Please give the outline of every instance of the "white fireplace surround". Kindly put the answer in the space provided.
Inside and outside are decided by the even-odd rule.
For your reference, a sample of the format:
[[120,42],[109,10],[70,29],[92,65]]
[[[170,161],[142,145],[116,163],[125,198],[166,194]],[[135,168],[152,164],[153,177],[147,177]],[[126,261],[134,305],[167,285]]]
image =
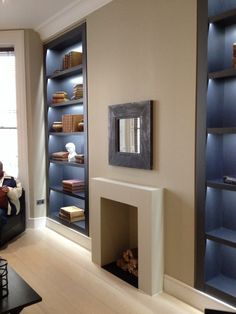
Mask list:
[[91,210],[90,215],[92,246],[92,261],[98,265],[102,266],[102,258],[101,254],[102,250],[101,235],[101,224],[102,199],[110,200],[133,206],[137,208],[138,262],[139,271],[138,282],[138,288],[148,294],[153,295],[162,291],[163,287],[163,267],[164,263],[163,240],[163,189],[144,186],[109,179],[100,177],[92,178],[91,185],[93,195],[90,206]]

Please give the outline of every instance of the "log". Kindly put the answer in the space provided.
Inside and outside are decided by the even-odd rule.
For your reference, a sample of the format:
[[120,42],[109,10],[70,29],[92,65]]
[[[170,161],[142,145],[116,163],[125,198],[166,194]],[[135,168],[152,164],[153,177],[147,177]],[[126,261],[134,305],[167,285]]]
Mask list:
[[116,265],[120,268],[125,271],[127,271],[137,277],[138,275],[138,249],[136,248],[134,249],[128,249],[123,252],[121,258],[117,260]]

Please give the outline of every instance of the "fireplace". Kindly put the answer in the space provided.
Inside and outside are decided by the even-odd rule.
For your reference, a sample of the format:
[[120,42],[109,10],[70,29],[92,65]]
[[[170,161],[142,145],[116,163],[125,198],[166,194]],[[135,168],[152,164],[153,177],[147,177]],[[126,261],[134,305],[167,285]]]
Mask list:
[[101,266],[112,273],[138,288],[138,277],[135,276],[128,271],[124,271],[117,266],[117,261],[122,259],[122,254],[129,249],[134,249],[138,248],[137,219],[137,207],[126,204],[105,198],[101,198]]
[[122,252],[128,248],[138,248],[138,277],[134,283],[129,282],[141,290],[150,295],[156,294],[162,290],[163,282],[163,189],[155,188],[102,178],[92,178],[92,191],[93,195],[91,203],[91,221],[92,253],[92,261],[102,267],[114,273],[113,268],[115,262],[120,256]]

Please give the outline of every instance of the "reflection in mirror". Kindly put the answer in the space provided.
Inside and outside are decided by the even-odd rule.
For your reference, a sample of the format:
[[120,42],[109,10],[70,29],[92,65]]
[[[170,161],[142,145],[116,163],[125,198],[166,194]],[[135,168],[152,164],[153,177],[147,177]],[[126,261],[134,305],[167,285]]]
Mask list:
[[140,153],[140,119],[139,117],[137,118],[132,118],[118,119],[119,127],[119,152],[130,153]]

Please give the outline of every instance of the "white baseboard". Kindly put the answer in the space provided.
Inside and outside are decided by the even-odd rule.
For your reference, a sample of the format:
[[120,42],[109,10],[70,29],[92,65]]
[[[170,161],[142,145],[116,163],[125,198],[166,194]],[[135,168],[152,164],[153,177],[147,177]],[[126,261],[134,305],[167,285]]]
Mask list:
[[204,309],[207,308],[219,310],[232,311],[236,311],[236,308],[229,305],[200,291],[195,289],[188,285],[167,275],[164,275],[164,292],[165,292],[190,305],[195,308],[199,309],[200,311],[204,312]]
[[83,247],[90,251],[91,251],[91,238],[88,237],[74,230],[64,226],[61,224],[49,218],[46,218],[46,227],[47,227],[62,235]]
[[28,218],[26,222],[26,228],[28,228],[37,229],[42,228],[46,226],[46,217],[40,217],[38,218]]

